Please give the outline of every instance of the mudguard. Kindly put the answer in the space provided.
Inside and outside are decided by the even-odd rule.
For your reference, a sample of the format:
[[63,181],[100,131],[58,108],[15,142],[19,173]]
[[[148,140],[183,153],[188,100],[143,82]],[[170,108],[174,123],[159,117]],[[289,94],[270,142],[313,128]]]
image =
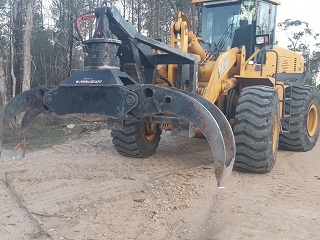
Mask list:
[[[11,99],[1,112],[0,119],[0,127],[1,161],[20,158],[24,157],[25,145],[25,138],[28,128],[33,120],[41,113],[48,113],[53,112],[59,115],[73,114],[77,113],[96,114],[100,114],[104,115],[108,118],[119,119],[126,119],[129,115],[139,119],[156,114],[170,114],[184,118],[199,128],[206,138],[210,146],[213,156],[213,164],[218,186],[221,186],[231,173],[235,158],[235,144],[233,134],[230,126],[223,114],[217,107],[205,99],[198,95],[173,88],[154,85],[150,84],[126,86],[116,85],[103,86],[95,85],[81,86],[73,85],[53,87],[41,87],[32,89],[22,93]],[[16,116],[23,112],[26,112],[22,120],[21,127],[20,143],[14,150],[6,150],[2,148],[3,134],[3,128]]]

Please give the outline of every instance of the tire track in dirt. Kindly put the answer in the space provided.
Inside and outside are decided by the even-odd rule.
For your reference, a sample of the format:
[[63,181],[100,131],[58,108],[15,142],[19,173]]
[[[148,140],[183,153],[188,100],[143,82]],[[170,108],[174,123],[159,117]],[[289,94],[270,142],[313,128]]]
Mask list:
[[[245,174],[234,171],[233,178],[225,192],[220,199],[215,203],[220,206],[215,211],[211,209],[210,214],[213,216],[202,222],[202,226],[207,226],[199,237],[199,228],[187,239],[298,239],[319,239],[320,223],[320,180],[315,177],[311,172],[320,172],[318,146],[314,151],[303,153],[293,153],[280,150],[278,159],[275,167],[271,173],[265,175]],[[233,227],[224,230],[226,223]],[[210,227],[210,223],[215,223],[213,227]]]
[[[177,174],[184,173],[188,168],[213,161],[208,156],[192,159],[188,158],[176,161],[177,157],[182,155],[186,156],[195,151],[197,147],[187,139],[180,140],[181,148],[172,149],[173,140],[169,139],[159,151],[165,154],[171,149],[169,158],[160,155],[156,155],[148,159],[132,159],[119,156],[114,150],[112,146],[105,143],[105,139],[110,143],[109,137],[97,139],[96,133],[84,139],[48,149],[28,154],[25,160],[20,163],[19,169],[24,168],[24,171],[14,172],[14,167],[10,174],[14,180],[13,184],[26,200],[28,207],[35,212],[43,215],[64,217],[60,221],[77,229],[81,227],[82,215],[86,216],[87,211],[100,212],[96,209],[104,208],[109,209],[108,213],[116,219],[122,214],[118,210],[127,207],[137,214],[136,208],[140,209],[144,206],[136,206],[143,196],[151,195],[154,197],[147,197],[142,201],[151,209],[143,211],[143,215],[136,214],[134,223],[145,216],[146,222],[158,218],[162,218],[166,211],[175,208],[191,208],[185,203],[187,200],[183,198],[176,200],[178,206],[166,207],[172,199],[157,201],[158,195],[170,194],[172,188],[177,187],[169,182],[163,183],[161,179],[168,179],[172,174],[175,182]],[[139,224],[140,228],[153,229],[146,232],[147,236],[155,230],[144,224]],[[57,229],[57,224],[44,224],[46,229]],[[199,148],[209,152],[204,139],[198,141],[204,143]],[[132,224],[130,218],[123,216],[125,220],[120,221]],[[157,188],[163,184],[167,184],[168,188]],[[87,152],[86,148],[91,145],[95,146]],[[113,202],[117,202],[120,206],[115,207]],[[41,221],[48,219],[40,216]],[[161,194],[164,190],[167,194]],[[97,222],[94,219],[89,221]],[[117,232],[112,232],[111,236]],[[160,211],[157,209],[165,209]],[[123,233],[122,229],[119,233]]]
[[[315,176],[320,175],[320,167],[314,154],[319,154],[318,148],[308,153],[293,153],[281,151],[273,172],[265,175],[246,174],[234,171],[231,179],[225,189],[217,190],[212,165],[212,158],[210,149],[205,139],[193,139],[171,136],[163,134],[161,143],[155,155],[147,159],[136,159],[122,157],[114,150],[107,130],[87,134],[67,143],[48,149],[27,153],[27,157],[23,160],[0,165],[0,174],[8,172],[13,185],[27,206],[48,233],[55,239],[74,239],[78,240],[97,239],[188,239],[192,240],[221,239],[317,239],[320,223],[319,191],[320,181]],[[35,230],[31,222],[26,219],[19,222],[19,218],[12,218],[19,226],[15,233],[16,239],[29,238]],[[24,217],[24,213],[10,202],[10,197],[4,196],[1,189],[0,197],[9,207],[0,206],[1,217],[11,213]],[[3,217],[0,221],[0,233],[6,233],[8,237],[13,230]]]

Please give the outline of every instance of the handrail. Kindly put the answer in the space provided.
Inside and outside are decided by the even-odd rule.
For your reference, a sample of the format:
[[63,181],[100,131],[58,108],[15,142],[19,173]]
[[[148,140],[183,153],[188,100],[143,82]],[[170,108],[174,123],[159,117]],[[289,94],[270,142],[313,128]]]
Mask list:
[[242,69],[246,67],[247,64],[248,66],[248,64],[261,50],[262,49],[257,49],[247,60],[242,66]]
[[[279,57],[278,53],[274,50],[270,49],[263,51],[263,53],[264,51],[263,58],[265,57],[267,52],[272,52],[276,54],[276,67],[275,67],[276,69],[274,75],[275,83],[276,85],[277,77],[276,79],[278,68],[278,61]],[[262,76],[263,70],[263,68],[264,64],[261,64],[261,69],[260,76]]]

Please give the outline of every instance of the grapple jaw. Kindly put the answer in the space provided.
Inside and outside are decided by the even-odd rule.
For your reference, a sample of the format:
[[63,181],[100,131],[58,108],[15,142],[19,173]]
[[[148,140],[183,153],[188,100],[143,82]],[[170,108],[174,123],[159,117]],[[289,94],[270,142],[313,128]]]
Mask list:
[[[26,145],[26,134],[31,123],[40,113],[49,113],[52,111],[44,105],[43,101],[43,97],[45,93],[49,91],[53,87],[45,87],[41,87],[33,88],[18,95],[11,99],[6,106],[5,105],[0,114],[0,145],[1,153],[0,162],[15,159],[23,158],[24,156]],[[4,130],[7,125],[16,117],[24,113],[21,123],[20,136],[20,143],[12,150],[3,149]]]
[[217,107],[198,95],[173,88],[165,87],[149,84],[134,84],[127,86],[117,84],[113,84],[100,86],[91,84],[86,86],[73,84],[63,85],[56,87],[41,87],[32,89],[22,93],[9,101],[1,113],[0,123],[1,143],[3,139],[3,128],[16,116],[25,112],[21,125],[20,138],[20,142],[18,146],[12,150],[1,149],[1,161],[20,158],[24,157],[24,152],[26,144],[25,139],[27,131],[32,121],[41,113],[48,113],[53,112],[59,115],[75,114],[79,113],[104,115],[110,119],[117,119],[121,120],[132,119],[138,120],[154,115],[165,115],[169,114],[185,119],[200,129],[206,138],[212,151],[214,161],[213,163],[218,186],[221,186],[232,170],[235,157],[235,145],[232,130],[227,120]]

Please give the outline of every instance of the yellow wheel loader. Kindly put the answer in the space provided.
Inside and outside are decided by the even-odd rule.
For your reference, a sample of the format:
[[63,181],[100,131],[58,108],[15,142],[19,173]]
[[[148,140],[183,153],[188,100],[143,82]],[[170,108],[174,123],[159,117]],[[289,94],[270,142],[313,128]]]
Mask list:
[[[303,58],[297,53],[275,46],[276,8],[281,3],[277,0],[193,0],[193,4],[201,4],[202,26],[202,37],[197,37],[192,31],[192,25],[183,13],[179,13],[177,22],[171,23],[171,42],[170,46],[140,34],[124,19],[115,7],[101,7],[84,14],[71,23],[75,29],[70,34],[82,44],[85,54],[84,69],[76,73],[57,86],[39,86],[16,96],[3,108],[0,118],[0,138],[3,142],[3,129],[17,115],[25,112],[21,125],[20,143],[12,151],[1,147],[1,161],[24,157],[28,128],[34,119],[41,113],[47,114],[53,112],[59,115],[76,114],[100,114],[106,116],[106,123],[111,132],[115,149],[123,156],[144,158],[154,154],[159,144],[161,133],[168,130],[173,134],[192,137],[205,136],[212,150],[214,170],[219,187],[228,177],[234,167],[242,171],[262,173],[271,171],[275,163],[279,146],[285,149],[297,151],[308,151],[315,146],[319,133],[319,95],[316,89],[304,84],[307,75]],[[81,29],[81,22],[93,18],[97,24],[92,38],[84,39]]]

